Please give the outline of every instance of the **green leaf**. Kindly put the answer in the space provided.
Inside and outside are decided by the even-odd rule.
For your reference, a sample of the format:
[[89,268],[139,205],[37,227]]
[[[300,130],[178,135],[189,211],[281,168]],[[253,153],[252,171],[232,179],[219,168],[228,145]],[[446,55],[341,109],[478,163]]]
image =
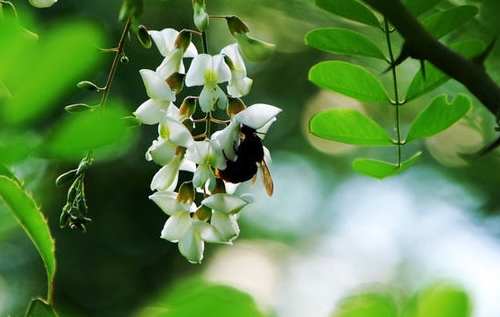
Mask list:
[[258,309],[254,301],[249,295],[229,286],[217,285],[209,283],[200,279],[187,280],[176,286],[145,307],[133,317],[188,317],[213,316],[261,317],[265,316]]
[[316,5],[332,13],[346,18],[357,22],[378,28],[380,28],[380,22],[376,17],[371,10],[364,5],[356,1],[352,0],[316,0]]
[[[425,63],[426,78],[424,79],[421,69],[415,74],[408,88],[407,93],[406,100],[409,101],[427,93],[435,89],[450,79],[450,77],[442,72],[430,63],[426,62]],[[470,40],[466,40],[452,44],[450,48],[466,57],[471,57],[479,55],[485,49],[484,43],[479,40],[473,39]]]
[[81,159],[88,150],[92,150],[119,142],[129,135],[126,120],[122,119],[129,113],[115,106],[107,105],[105,109],[99,109],[68,115],[60,125],[54,129],[43,144],[40,150],[43,154],[71,160],[76,159]]
[[471,304],[467,293],[460,287],[448,284],[436,284],[422,291],[416,299],[416,304],[414,308],[416,310],[412,316],[419,317],[441,317],[445,316],[462,317],[467,317],[471,316]]
[[468,113],[471,107],[471,100],[466,95],[459,94],[450,105],[447,100],[447,95],[441,95],[435,98],[425,110],[420,113],[420,114],[413,123],[408,133],[406,142],[410,142],[418,138],[425,137],[430,137],[438,133],[443,131],[455,123]]
[[398,317],[398,308],[395,299],[391,294],[379,293],[366,293],[347,297],[341,302],[337,311],[331,317]]
[[478,12],[478,8],[474,6],[470,5],[462,5],[464,6],[459,6],[443,11],[437,13],[425,18],[421,22],[424,27],[428,30],[431,35],[438,39],[449,33],[466,22],[474,17]]
[[48,225],[39,208],[34,201],[32,197],[25,192],[16,181],[4,176],[0,176],[0,199],[7,208],[13,215],[35,245],[45,265],[48,283],[48,292],[47,299],[51,302],[53,282],[56,268],[54,239],[53,241]]
[[353,109],[333,109],[315,114],[310,121],[310,131],[315,135],[329,140],[356,145],[366,145],[389,146],[394,144],[388,133],[374,121],[370,118]]
[[31,301],[31,302],[27,312],[25,316],[28,317],[57,317],[56,313],[51,306],[51,305],[44,300],[40,298],[36,298]]
[[376,78],[368,71],[362,67],[341,61],[326,61],[317,64],[312,67],[309,72],[309,80],[318,86],[359,100],[368,102],[389,103],[389,98],[385,89],[377,78]]
[[385,56],[380,50],[377,45],[367,38],[357,32],[340,28],[326,28],[324,29],[317,29],[308,33],[305,38],[306,44],[321,50],[335,54],[367,56],[385,60]]
[[0,68],[0,79],[9,90],[12,97],[6,99],[0,109],[0,119],[7,124],[16,125],[27,124],[42,117],[49,115],[52,108],[61,106],[57,101],[89,71],[101,55],[97,48],[102,42],[102,33],[95,25],[78,22],[72,22],[57,25],[54,29],[40,37],[38,41],[33,43],[14,43],[18,50],[16,56],[7,51],[6,56],[0,52],[1,60],[7,60],[9,65]]
[[414,164],[421,156],[422,152],[418,152],[412,157],[403,163],[399,166],[395,164],[383,161],[376,160],[370,159],[356,159],[353,163],[353,169],[357,172],[363,175],[369,176],[374,178],[381,179],[398,174],[404,171]]
[[421,14],[424,13],[435,6],[443,0],[408,0],[404,2],[407,9],[410,13],[416,17]]

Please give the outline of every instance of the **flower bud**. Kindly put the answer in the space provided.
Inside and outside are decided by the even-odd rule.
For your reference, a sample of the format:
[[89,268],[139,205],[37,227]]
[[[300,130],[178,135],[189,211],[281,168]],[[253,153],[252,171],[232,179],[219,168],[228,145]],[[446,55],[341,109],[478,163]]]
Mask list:
[[142,12],[143,6],[143,0],[124,0],[124,1],[120,10],[119,15],[119,21],[125,23],[129,17],[136,19],[139,17]]
[[211,195],[214,195],[220,193],[226,194],[226,189],[225,184],[223,180],[219,178],[215,178],[215,183],[212,190],[211,191]]
[[202,205],[195,211],[194,216],[194,217],[202,221],[206,221],[209,220],[212,215],[212,211],[209,207]]
[[226,19],[229,30],[232,35],[235,36],[235,34],[243,33],[247,33],[249,32],[249,28],[247,26],[242,20],[235,16],[227,16]]
[[246,106],[242,100],[240,98],[228,97],[228,105],[226,111],[229,118],[232,118],[232,116],[240,112],[246,108]]
[[201,32],[202,32],[206,30],[209,24],[209,17],[207,13],[206,8],[205,1],[203,0],[194,0],[192,1],[193,11],[193,15],[194,23],[197,29]]
[[186,30],[182,30],[175,39],[174,46],[180,49],[184,52],[186,51],[189,46],[190,45],[192,36],[190,31]]
[[56,179],[55,183],[58,187],[70,182],[74,181],[77,175],[77,169],[73,169],[62,174]]
[[196,107],[196,98],[191,96],[187,96],[183,101],[179,109],[179,114],[181,117],[181,121],[185,120],[183,119],[189,118],[195,113]]
[[166,82],[169,86],[173,92],[174,94],[178,94],[183,88],[184,84],[184,80],[185,74],[182,74],[178,72],[175,72],[166,79]]
[[80,175],[84,173],[89,169],[93,162],[93,160],[91,159],[86,158],[82,159],[77,169],[76,175]]
[[102,89],[95,84],[89,81],[80,81],[77,85],[78,88],[85,90],[92,91],[96,91],[98,92]]
[[269,58],[269,56],[273,53],[275,49],[275,45],[270,43],[265,42],[254,38],[245,33],[235,33],[234,36],[238,43],[238,46],[241,52],[248,60],[257,62],[258,61],[263,61]]
[[145,48],[149,49],[152,45],[152,39],[147,29],[144,25],[139,25],[138,29],[137,30],[137,37],[139,41]]
[[52,6],[55,2],[56,4],[57,0],[29,0],[29,3],[33,6],[39,8],[46,8]]
[[69,105],[64,107],[65,110],[70,113],[75,113],[87,111],[93,109],[94,107],[88,105],[83,103],[78,103],[76,104]]
[[191,181],[187,182],[183,182],[180,187],[178,191],[177,200],[180,203],[186,203],[190,204],[194,201],[195,195],[195,190]]
[[187,118],[182,121],[182,124],[187,128],[189,132],[192,132],[194,130],[195,126],[194,122],[192,118]]

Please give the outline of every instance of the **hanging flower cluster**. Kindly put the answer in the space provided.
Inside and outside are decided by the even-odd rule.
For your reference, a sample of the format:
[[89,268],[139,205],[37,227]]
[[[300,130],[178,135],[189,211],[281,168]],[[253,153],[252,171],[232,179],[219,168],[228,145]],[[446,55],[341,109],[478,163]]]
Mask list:
[[[263,60],[269,56],[275,46],[246,36],[249,30],[239,18],[232,16],[208,17],[204,1],[193,0],[194,20],[198,31],[188,30],[177,31],[169,28],[159,31],[147,31],[164,59],[155,70],[139,70],[149,98],[133,113],[143,124],[158,125],[158,137],[147,150],[146,159],[162,166],[151,180],[151,190],[156,191],[149,197],[169,216],[161,233],[161,238],[177,243],[181,254],[194,264],[202,261],[205,243],[217,243],[230,244],[239,234],[238,218],[240,211],[253,200],[248,194],[236,195],[226,190],[227,182],[238,183],[254,178],[259,167],[262,171],[265,187],[271,196],[272,182],[266,163],[270,161],[269,152],[262,144],[260,133],[265,133],[281,109],[267,104],[255,104],[247,107],[240,98],[248,94],[252,85],[252,80],[248,78],[242,54],[249,60]],[[236,42],[223,48],[215,55],[208,54],[205,32],[210,18],[224,18]],[[199,95],[185,97],[180,103],[179,94],[184,87],[194,87]],[[203,53],[199,52],[191,40],[193,35],[199,36],[203,47]],[[180,171],[186,171],[181,175],[192,175],[190,179],[178,184]],[[184,60],[192,57],[189,68],[185,69]],[[225,118],[214,118],[222,113]]]

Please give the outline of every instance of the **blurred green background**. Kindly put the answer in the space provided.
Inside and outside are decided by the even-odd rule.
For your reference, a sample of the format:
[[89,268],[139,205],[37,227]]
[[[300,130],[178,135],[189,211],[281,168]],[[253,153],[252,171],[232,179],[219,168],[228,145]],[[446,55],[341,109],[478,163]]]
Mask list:
[[[319,52],[304,45],[304,34],[317,27],[351,27],[379,39],[383,48],[383,38],[374,31],[332,16],[316,7],[313,0],[206,0],[209,14],[236,14],[249,25],[252,35],[277,45],[277,52],[268,62],[247,64],[248,76],[255,81],[251,93],[243,99],[247,105],[260,102],[275,105],[284,109],[264,140],[273,157],[271,171],[275,184],[275,195],[268,199],[260,183],[243,187],[258,199],[240,215],[241,234],[233,246],[207,245],[202,265],[190,265],[179,253],[176,245],[158,238],[167,216],[148,199],[150,180],[159,167],[144,159],[144,153],[157,135],[156,126],[136,127],[127,147],[95,163],[86,177],[87,198],[93,222],[86,233],[59,228],[59,215],[66,196],[65,189],[54,187],[55,177],[76,166],[77,162],[31,157],[16,167],[45,213],[56,241],[57,271],[55,285],[55,303],[62,316],[159,316],[156,311],[143,309],[165,297],[175,304],[169,289],[191,296],[188,303],[195,303],[206,294],[231,294],[232,289],[203,287],[201,281],[230,286],[249,295],[249,299],[264,316],[331,316],[346,295],[367,291],[376,294],[390,293],[392,310],[422,289],[442,280],[450,281],[468,294],[473,316],[492,317],[500,315],[500,220],[500,186],[499,155],[495,152],[479,159],[468,156],[494,138],[494,119],[475,99],[473,112],[449,130],[418,144],[419,148],[403,149],[409,157],[414,150],[423,149],[424,157],[406,173],[383,181],[374,180],[354,174],[350,166],[354,157],[395,158],[397,154],[376,148],[359,148],[320,140],[308,134],[307,122],[315,112],[333,107],[362,108],[389,129],[394,125],[392,108],[375,105],[362,105],[350,99],[320,90],[307,81],[308,69],[319,61],[330,59],[358,60]],[[0,208],[0,315],[21,316],[30,298],[45,291],[43,264],[32,244],[7,211]],[[94,1],[61,0],[50,9],[38,10],[19,0],[15,5],[32,15],[38,34],[75,18],[91,21],[105,33],[105,47],[113,47],[118,41],[123,26],[116,20],[122,0]],[[144,68],[153,69],[163,60],[155,48],[145,49],[132,36],[126,47],[129,63],[119,65],[109,98],[133,112],[147,98],[138,70]],[[151,30],[193,28],[191,0],[146,0],[141,21]],[[474,37],[487,43],[500,31],[497,19],[500,7],[497,0],[471,1],[442,1],[441,7],[467,3],[479,6],[480,14],[476,19],[448,36],[445,41]],[[52,112],[25,130],[36,138],[67,115],[62,108],[67,104],[98,98],[76,88],[67,90]],[[232,41],[224,22],[214,20],[208,31],[210,51],[215,52]],[[82,79],[104,84],[113,56],[103,54],[102,61]],[[403,119],[409,123],[438,92],[434,92],[407,105],[402,111]],[[500,49],[495,48],[486,64],[488,71],[500,83]],[[418,68],[418,62],[409,61],[399,69],[404,88]],[[451,81],[438,89],[453,96],[467,89]],[[375,74],[381,74],[387,65],[363,61]],[[187,279],[189,288],[178,284]],[[20,13],[21,22],[29,14]]]

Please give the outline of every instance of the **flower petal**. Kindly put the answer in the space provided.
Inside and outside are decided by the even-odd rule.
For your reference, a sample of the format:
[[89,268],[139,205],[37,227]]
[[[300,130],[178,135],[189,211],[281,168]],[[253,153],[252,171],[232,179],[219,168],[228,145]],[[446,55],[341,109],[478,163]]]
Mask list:
[[193,230],[197,231],[200,235],[200,236],[205,242],[212,243],[225,243],[228,241],[224,241],[220,235],[220,233],[212,225],[207,223],[203,221],[195,220],[193,220],[192,225],[193,226]]
[[178,121],[170,117],[165,117],[162,123],[167,130],[168,130],[167,137],[169,140],[176,144],[184,147],[188,147],[192,145],[194,141],[192,136],[187,127]]
[[208,165],[202,164],[198,166],[198,167],[195,171],[193,177],[193,183],[194,187],[204,187],[205,184],[209,179],[214,178],[214,174],[210,166]]
[[165,190],[169,189],[177,184],[178,174],[180,163],[181,162],[178,156],[175,156],[169,164],[161,168],[154,176],[151,183],[151,190]]
[[139,71],[146,89],[147,94],[150,98],[154,99],[158,99],[168,101],[175,101],[175,96],[169,86],[165,81],[166,77],[162,78],[159,74],[154,71],[147,69],[142,69]]
[[156,69],[156,71],[161,77],[166,79],[171,75],[176,72],[184,73],[185,71],[184,65],[182,61],[183,55],[183,51],[177,48],[173,48],[175,49],[167,55],[162,62]]
[[214,212],[211,219],[211,223],[219,233],[223,240],[230,241],[238,236],[240,231],[238,224],[236,220],[236,215],[228,215],[218,212]]
[[178,245],[180,253],[191,263],[199,263],[203,260],[204,244],[199,232],[195,231],[191,226],[185,233],[179,241]]
[[179,203],[176,199],[177,193],[170,191],[158,191],[149,196],[149,199],[153,201],[157,205],[168,215],[172,215],[179,212],[184,211],[190,208],[184,204]]
[[230,95],[234,97],[241,97],[246,95],[249,93],[253,83],[253,80],[247,77],[240,77],[232,71],[232,75],[231,80],[228,85],[227,90]]
[[212,56],[212,69],[217,75],[217,81],[215,82],[219,83],[228,82],[231,78],[231,72],[229,66],[225,63],[223,55],[217,54],[219,55],[216,55]]
[[189,212],[185,211],[186,212],[179,212],[169,217],[165,224],[163,229],[161,233],[161,238],[169,241],[174,242],[180,241],[189,230],[191,226],[191,218]]
[[235,119],[242,124],[247,126],[256,130],[262,127],[270,121],[274,119],[276,115],[280,113],[281,109],[277,107],[270,105],[259,103],[248,107],[234,116]]
[[219,193],[210,196],[203,200],[201,204],[224,214],[236,213],[240,211],[245,206],[249,203],[249,202],[237,196],[228,194]]
[[159,123],[164,114],[163,110],[168,109],[170,104],[170,101],[157,100],[149,99],[141,104],[136,110],[133,114],[144,124],[150,125]]
[[[227,127],[221,130],[214,132],[212,136],[212,140],[217,140],[222,150],[224,159],[235,161],[237,156],[235,150],[239,146],[240,136],[239,138],[240,128],[240,124],[235,121],[236,120],[232,120]],[[221,168],[224,169],[225,167]]]
[[148,32],[152,38],[159,51],[162,56],[166,57],[174,48],[174,44],[175,40],[179,33],[179,32],[171,28],[167,28],[159,31],[152,30]]
[[161,138],[157,140],[154,140],[149,148],[146,153],[146,159],[149,161],[153,160],[157,164],[162,166],[166,165],[171,161],[175,154],[176,144],[167,140]]
[[186,75],[185,80],[185,84],[187,87],[196,86],[200,86],[205,84],[205,72],[212,69],[212,57],[207,54],[199,54],[192,60],[191,65]]

